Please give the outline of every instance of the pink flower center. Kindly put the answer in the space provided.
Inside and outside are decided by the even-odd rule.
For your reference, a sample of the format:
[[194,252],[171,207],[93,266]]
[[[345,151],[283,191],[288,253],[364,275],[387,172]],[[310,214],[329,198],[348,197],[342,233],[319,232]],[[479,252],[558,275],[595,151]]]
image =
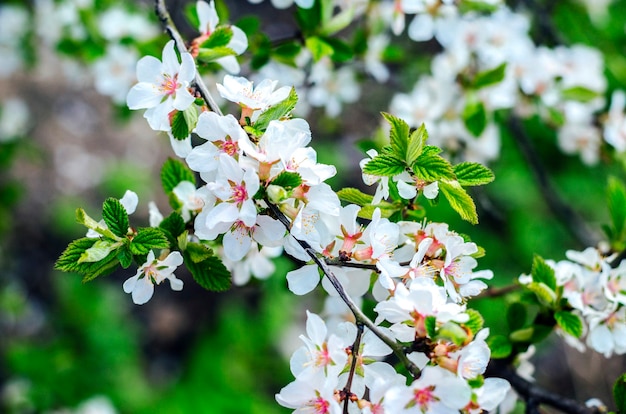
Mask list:
[[247,190],[243,184],[239,184],[232,187],[232,199],[236,204],[240,204],[247,200],[248,198]]
[[427,409],[429,403],[435,400],[433,393],[434,387],[431,386],[423,389],[415,390],[414,395],[413,401],[418,405],[419,405],[422,410]]
[[233,156],[238,153],[239,147],[238,148],[238,143],[235,141],[225,140],[227,141],[221,141],[219,144],[222,151],[230,156]]
[[170,96],[175,95],[176,91],[179,87],[181,85],[177,82],[177,78],[178,74],[173,77],[169,76],[171,75],[164,74],[164,79],[162,84],[161,85],[161,91],[166,95]]
[[332,363],[332,359],[328,350],[326,342],[324,342],[321,349],[318,352],[316,357],[315,364],[317,366],[322,366],[324,367],[331,364]]
[[317,397],[314,401],[313,399],[311,404],[314,409],[314,413],[319,414],[325,414],[330,413],[330,403],[321,397]]

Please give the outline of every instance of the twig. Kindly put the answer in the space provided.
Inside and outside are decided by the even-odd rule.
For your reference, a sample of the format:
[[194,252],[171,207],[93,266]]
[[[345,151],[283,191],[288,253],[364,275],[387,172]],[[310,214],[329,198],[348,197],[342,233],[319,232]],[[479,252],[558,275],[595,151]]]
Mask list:
[[529,138],[525,132],[519,118],[515,116],[511,116],[508,123],[511,131],[523,155],[530,167],[543,197],[554,216],[562,222],[568,230],[578,241],[582,245],[586,247],[595,246],[599,243],[600,238],[574,210],[560,198],[548,179],[548,176]]
[[349,403],[351,394],[352,394],[351,389],[353,379],[358,361],[361,340],[363,333],[363,328],[364,328],[362,323],[357,323],[357,334],[351,350],[352,360],[349,374],[346,385],[342,391],[343,395],[345,399],[343,411],[344,414],[348,414]]
[[[177,29],[169,13],[165,4],[165,0],[155,0],[155,10],[157,15],[170,38],[174,40],[177,48],[180,53],[188,52],[187,46],[180,33]],[[198,91],[209,107],[212,111],[221,116],[223,115],[221,110],[213,98],[209,90],[205,84],[197,70],[195,72],[194,82]]]
[[539,404],[545,404],[569,414],[599,414],[598,410],[587,406],[577,401],[546,390],[519,376],[507,362],[503,360],[492,360],[489,365],[488,372],[489,376],[499,377],[508,380],[511,385],[515,390],[526,402],[526,413],[531,414],[535,414],[539,413]]
[[[415,376],[419,375],[420,369],[412,362],[408,358],[404,352],[404,348],[393,339],[384,334],[362,311],[347,294],[342,285],[325,262],[319,258],[317,253],[306,241],[300,240],[294,237],[297,243],[304,249],[306,253],[321,270],[333,286],[342,300],[346,304],[353,314],[357,322],[363,324],[369,329],[387,345],[391,348],[402,364]],[[267,201],[269,208],[278,220],[285,226],[287,230],[290,230],[291,224],[285,215],[279,210],[277,206]]]
[[521,285],[515,284],[502,287],[490,287],[485,290],[479,295],[474,299],[490,298],[499,297],[515,291],[521,288]]

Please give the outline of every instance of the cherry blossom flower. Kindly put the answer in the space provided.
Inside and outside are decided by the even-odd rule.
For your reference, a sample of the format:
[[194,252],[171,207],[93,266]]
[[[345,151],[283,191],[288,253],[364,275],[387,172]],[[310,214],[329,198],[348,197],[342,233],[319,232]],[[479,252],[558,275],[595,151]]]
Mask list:
[[163,260],[155,259],[154,251],[149,251],[146,262],[140,266],[135,276],[128,279],[124,282],[123,287],[125,293],[131,293],[132,297],[134,303],[140,305],[149,301],[154,292],[154,286],[159,284],[168,279],[172,290],[179,291],[183,289],[183,282],[174,275],[175,269],[183,263],[182,255],[176,251],[169,253]]
[[181,53],[181,62],[179,62],[174,49],[174,41],[170,40],[164,47],[161,61],[152,56],[144,56],[137,64],[137,78],[139,83],[132,87],[127,96],[127,104],[130,109],[147,109],[144,115],[151,127],[156,130],[165,131],[171,130],[168,115],[174,110],[184,111],[194,102],[194,98],[188,89],[195,76],[195,62],[188,52]]
[[[193,41],[192,47],[198,47],[204,41],[210,37],[217,27],[219,23],[219,18],[216,10],[214,1],[212,0],[208,3],[205,1],[201,0],[196,2],[199,21],[199,29],[201,36]],[[230,25],[229,27],[232,32],[232,37],[226,46],[234,51],[238,55],[244,53],[248,46],[248,41],[244,32],[236,26]],[[240,73],[240,66],[235,56],[225,56],[215,61],[230,73],[235,74]]]
[[270,106],[275,104],[287,98],[291,89],[286,86],[276,89],[278,81],[266,79],[254,86],[252,82],[243,77],[234,77],[230,75],[226,75],[223,80],[222,84],[217,83],[217,88],[220,95],[224,98],[232,102],[239,104],[242,108],[242,114],[240,122],[245,125],[245,117],[252,117],[253,111],[264,111]]

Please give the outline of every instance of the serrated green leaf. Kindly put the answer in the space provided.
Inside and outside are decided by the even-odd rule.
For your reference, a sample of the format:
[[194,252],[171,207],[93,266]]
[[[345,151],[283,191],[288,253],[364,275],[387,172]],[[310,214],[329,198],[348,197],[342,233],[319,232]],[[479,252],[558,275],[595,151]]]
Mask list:
[[412,166],[412,168],[416,176],[421,179],[430,182],[442,180],[454,180],[455,177],[452,166],[447,160],[438,155],[433,155],[426,153],[422,153],[416,160]]
[[76,210],[76,218],[77,222],[92,230],[96,231],[99,234],[108,238],[116,240],[120,238],[111,232],[111,230],[102,223],[97,222],[86,213],[81,207]]
[[194,263],[198,263],[203,261],[207,259],[213,255],[213,250],[204,244],[196,242],[188,242],[185,249],[185,253]]
[[467,328],[468,328],[473,335],[475,335],[482,329],[484,324],[484,320],[481,314],[477,310],[473,309],[467,309],[466,312],[470,317],[468,321],[462,324]]
[[455,181],[449,182],[443,181],[439,181],[439,190],[446,198],[451,206],[461,217],[463,219],[473,224],[478,224],[478,218],[475,205],[472,199],[462,187]]
[[97,262],[107,257],[114,250],[121,245],[120,243],[112,240],[106,239],[97,239],[95,243],[91,247],[84,251],[78,260],[78,263],[91,262]]
[[576,86],[562,90],[561,94],[563,99],[568,100],[572,100],[581,102],[585,103],[597,98],[601,95],[597,92],[592,90],[581,86]]
[[284,188],[290,190],[299,186],[302,184],[302,178],[298,173],[286,171],[283,171],[274,178],[271,182],[273,184]]
[[119,261],[122,268],[127,269],[132,264],[133,258],[132,254],[128,246],[123,246],[123,247],[117,250],[117,258]]
[[473,162],[463,162],[452,167],[457,180],[461,186],[474,186],[487,184],[493,181],[495,177],[492,171],[482,164]]
[[315,62],[319,61],[323,57],[332,55],[334,51],[333,47],[321,38],[316,36],[312,36],[305,39],[305,46],[309,49]]
[[418,158],[422,153],[426,144],[425,144],[428,138],[428,134],[423,123],[420,127],[411,134],[408,141],[408,145],[405,158],[408,165],[413,165]]
[[227,46],[231,40],[233,36],[233,29],[229,26],[217,26],[211,34],[208,39],[203,42],[199,47],[209,49],[220,47]]
[[161,180],[164,191],[167,194],[171,193],[174,188],[182,181],[189,181],[195,184],[196,182],[194,173],[181,161],[173,158],[168,158],[161,169]]
[[202,261],[197,263],[192,260],[187,250],[183,253],[185,264],[196,282],[201,286],[207,290],[221,292],[229,289],[231,285],[231,276],[229,272],[218,257],[212,256]]
[[405,171],[406,166],[403,160],[398,158],[395,156],[384,152],[382,152],[367,162],[362,171],[366,174],[381,176],[394,176],[400,174]]
[[544,306],[551,307],[555,304],[557,297],[555,292],[543,282],[532,282],[524,286],[528,289],[533,292]]
[[339,199],[348,203],[355,204],[361,206],[369,205],[373,200],[373,196],[366,194],[355,188],[343,188],[337,192]]
[[538,255],[534,255],[531,271],[531,274],[534,282],[543,283],[553,291],[557,290],[556,289],[556,278],[554,269],[546,263],[542,257]]
[[577,338],[581,337],[583,333],[583,325],[582,321],[579,316],[568,311],[559,311],[554,314],[554,317],[558,325],[562,328],[564,332]]
[[160,228],[150,227],[140,228],[137,233],[131,241],[130,248],[131,253],[135,255],[141,255],[146,254],[153,249],[164,249],[170,247],[169,242],[164,232]]
[[55,269],[67,272],[75,272],[84,275],[84,281],[88,281],[105,274],[112,272],[118,263],[115,252],[111,252],[107,257],[97,262],[88,262],[78,263],[82,254],[96,243],[98,239],[85,237],[72,241],[57,260],[54,265]]
[[323,37],[324,41],[332,47],[333,51],[331,58],[334,62],[345,62],[349,61],[354,58],[354,53],[352,49],[349,44],[342,40],[338,38],[332,37]]
[[506,62],[494,68],[483,71],[478,73],[475,78],[473,84],[472,83],[473,88],[478,89],[489,86],[494,85],[500,82],[504,79],[506,71]]
[[611,218],[614,230],[615,230],[615,237],[619,237],[623,234],[626,222],[626,188],[623,183],[614,176],[610,176],[608,180],[607,189],[607,200],[608,208]]
[[268,127],[270,122],[274,120],[278,120],[288,116],[297,104],[298,98],[295,88],[292,87],[288,96],[286,99],[270,107],[260,114],[253,126],[255,130],[264,132]]
[[406,159],[407,153],[409,133],[409,125],[403,120],[388,113],[383,112],[382,115],[387,120],[391,127],[389,137],[392,150],[394,156],[400,159]]
[[518,302],[514,302],[508,305],[507,312],[507,322],[510,330],[513,331],[523,328],[526,324],[527,315],[526,306]]
[[500,335],[494,335],[488,337],[486,341],[491,351],[491,359],[500,359],[507,358],[511,354],[512,350],[512,345],[510,341],[504,336]]
[[209,49],[205,48],[200,48],[198,51],[197,60],[201,62],[208,63],[216,61],[218,59],[228,56],[236,56],[237,54],[234,50],[228,47],[217,47]]
[[425,325],[426,332],[428,337],[432,339],[435,338],[436,334],[437,334],[436,329],[436,325],[437,325],[435,316],[430,315],[426,317],[424,321]]
[[622,374],[615,382],[613,388],[613,396],[615,403],[616,408],[618,413],[626,413],[626,374]]
[[462,118],[466,127],[471,134],[476,137],[480,136],[485,129],[488,121],[487,114],[484,104],[480,101],[476,99],[475,100],[469,99],[466,104],[462,114]]
[[366,219],[372,219],[374,212],[376,208],[380,209],[382,218],[391,218],[395,214],[401,211],[403,207],[388,203],[384,202],[377,205],[366,205],[361,208],[358,213],[358,217]]
[[116,236],[125,237],[129,228],[129,221],[127,212],[125,208],[119,200],[111,197],[104,201],[103,206],[103,219],[108,227]]
[[171,243],[175,245],[176,244],[175,239],[185,231],[185,222],[180,214],[176,212],[172,212],[169,216],[163,219],[159,225],[160,228],[168,232],[168,236],[172,237]]

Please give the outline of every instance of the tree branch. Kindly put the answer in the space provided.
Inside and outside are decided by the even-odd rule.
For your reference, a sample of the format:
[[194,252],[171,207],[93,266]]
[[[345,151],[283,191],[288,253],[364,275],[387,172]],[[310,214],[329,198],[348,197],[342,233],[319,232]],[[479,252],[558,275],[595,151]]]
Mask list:
[[525,132],[520,119],[515,116],[511,116],[508,123],[511,131],[517,143],[522,154],[530,167],[539,188],[540,192],[554,216],[562,222],[570,233],[577,239],[580,244],[586,247],[597,245],[601,239],[573,209],[560,198],[550,182],[547,173],[542,164],[529,138]]
[[[384,334],[362,311],[347,294],[342,285],[328,266],[323,260],[319,258],[317,253],[306,241],[300,240],[294,237],[297,243],[303,248],[306,253],[321,270],[333,286],[343,301],[348,307],[353,314],[357,322],[363,324],[369,329],[387,345],[391,348],[396,356],[405,367],[415,376],[419,376],[420,370],[414,363],[410,361],[404,352],[404,348],[393,339]],[[270,210],[279,221],[285,226],[289,232],[291,228],[291,224],[286,216],[281,212],[277,206],[267,201]]]
[[343,412],[344,414],[348,414],[349,405],[351,394],[352,394],[351,389],[353,379],[358,361],[361,340],[363,333],[363,324],[357,322],[357,334],[354,342],[352,346],[351,354],[352,358],[350,370],[346,385],[342,391],[344,399],[345,397]]
[[[163,26],[170,38],[174,40],[177,48],[180,53],[188,52],[187,46],[180,33],[177,29],[169,13],[165,4],[165,0],[155,0],[155,11]],[[197,70],[195,72],[194,83],[201,96],[211,110],[220,116],[223,115],[222,111],[214,100],[210,92]]]
[[504,360],[491,360],[487,372],[488,376],[499,377],[508,380],[511,385],[520,396],[526,403],[526,413],[531,414],[540,413],[539,405],[544,404],[552,407],[569,414],[599,414],[598,410],[587,406],[577,401],[548,391],[525,379],[518,375],[512,367]]

